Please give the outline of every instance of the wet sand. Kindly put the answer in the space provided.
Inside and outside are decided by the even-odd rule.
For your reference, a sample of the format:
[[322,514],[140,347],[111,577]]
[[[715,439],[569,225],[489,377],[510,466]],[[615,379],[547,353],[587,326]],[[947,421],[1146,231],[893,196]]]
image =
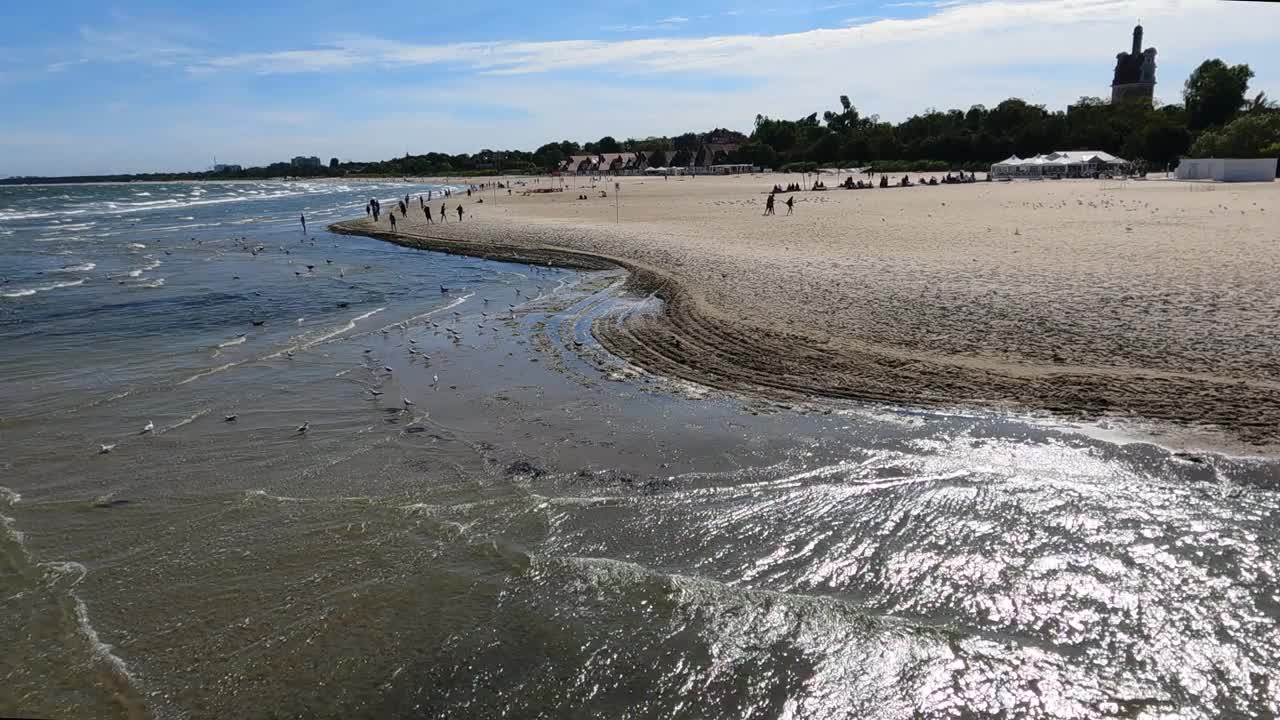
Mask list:
[[[933,405],[977,405],[1078,416],[1168,421],[1262,453],[1280,449],[1280,298],[1274,293],[1280,254],[1274,223],[1280,207],[1277,185],[1212,186],[1163,182],[1051,181],[798,193],[795,216],[761,217],[766,190],[784,176],[623,180],[617,209],[612,180],[593,189],[571,178],[564,193],[449,198],[450,223],[426,225],[416,205],[391,239],[385,215],[380,228],[360,219],[334,229],[466,254],[585,267],[616,264],[632,271],[632,289],[664,298],[664,312],[597,324],[596,333],[605,346],[650,370],[718,387],[791,398],[816,396]],[[465,204],[466,222],[456,223],[457,202]]]

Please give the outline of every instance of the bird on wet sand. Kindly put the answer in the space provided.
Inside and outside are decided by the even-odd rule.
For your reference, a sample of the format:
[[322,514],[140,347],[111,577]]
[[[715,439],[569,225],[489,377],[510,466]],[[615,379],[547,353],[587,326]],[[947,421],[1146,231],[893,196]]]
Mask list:
[[115,444],[100,444],[99,454],[107,454],[111,452],[116,446]]
[[155,426],[153,422],[149,420],[146,424],[142,430],[140,434],[144,434],[149,433],[153,431]]
[[238,419],[238,415],[234,414],[224,416],[224,421],[229,423],[234,422]]
[[309,421],[304,423],[297,428],[297,434],[304,434],[308,432],[309,428]]

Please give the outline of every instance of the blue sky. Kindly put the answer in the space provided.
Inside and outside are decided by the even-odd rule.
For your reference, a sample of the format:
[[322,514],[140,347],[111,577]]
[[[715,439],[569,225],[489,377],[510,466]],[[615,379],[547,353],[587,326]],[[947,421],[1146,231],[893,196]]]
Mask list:
[[0,176],[202,169],[217,160],[255,166],[301,154],[359,160],[430,151],[469,152],[486,147],[535,147],[547,141],[664,134],[722,126],[749,131],[756,113],[792,118],[835,106],[839,94],[848,94],[862,112],[897,121],[921,110],[996,103],[1010,95],[1058,109],[1081,95],[1106,95],[1116,52],[1128,49],[1131,26],[1141,17],[1148,42],[1159,49],[1157,97],[1175,103],[1187,73],[1207,56],[1251,64],[1257,74],[1252,88],[1280,98],[1280,53],[1275,52],[1280,6],[1203,0],[731,0],[708,2],[459,2],[440,4],[314,0],[304,2],[73,2],[4,4],[0,12]]

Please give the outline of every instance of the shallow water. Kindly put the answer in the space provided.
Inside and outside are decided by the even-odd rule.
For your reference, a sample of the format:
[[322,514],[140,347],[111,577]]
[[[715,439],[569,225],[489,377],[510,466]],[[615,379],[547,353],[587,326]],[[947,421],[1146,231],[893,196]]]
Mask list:
[[846,404],[791,408],[650,377],[602,351],[590,338],[591,323],[655,306],[619,295],[617,275],[575,273],[419,252],[322,231],[325,221],[361,213],[364,200],[426,190],[400,184],[173,184],[0,189],[0,455],[0,639],[0,715],[51,717],[339,716],[376,717],[1270,717],[1277,713],[1280,465],[1256,459],[1180,455],[1112,433],[997,415]]

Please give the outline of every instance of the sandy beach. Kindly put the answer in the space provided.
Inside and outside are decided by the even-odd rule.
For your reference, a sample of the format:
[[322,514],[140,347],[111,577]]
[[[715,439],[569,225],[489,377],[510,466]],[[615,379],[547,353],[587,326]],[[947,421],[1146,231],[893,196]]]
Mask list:
[[[1275,292],[1280,253],[1274,221],[1280,213],[1280,189],[1274,184],[1226,186],[1167,182],[1048,181],[797,193],[795,215],[788,218],[782,195],[776,217],[761,217],[767,190],[786,176],[760,176],[621,179],[618,199],[611,179],[591,189],[587,178],[566,178],[566,192],[459,195],[447,200],[449,223],[439,223],[440,198],[431,203],[437,222],[427,226],[416,200],[393,238],[384,213],[380,226],[363,219],[339,224],[334,229],[456,252],[589,267],[612,263],[631,269],[633,290],[656,293],[667,302],[662,313],[596,326],[605,346],[654,372],[782,398],[831,397],[946,406],[981,405],[1072,416],[1152,419],[1213,433],[1265,453],[1280,447],[1280,297]],[[559,186],[560,180],[544,178],[528,188]],[[457,223],[457,203],[465,204],[466,221]]]

